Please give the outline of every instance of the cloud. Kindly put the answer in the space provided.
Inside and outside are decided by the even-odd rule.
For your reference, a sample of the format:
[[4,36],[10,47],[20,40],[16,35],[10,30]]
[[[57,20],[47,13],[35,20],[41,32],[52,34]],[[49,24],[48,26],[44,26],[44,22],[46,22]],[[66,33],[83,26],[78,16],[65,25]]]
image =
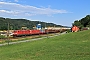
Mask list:
[[1,10],[0,9],[0,13],[5,13],[10,14],[14,14],[14,15],[19,13],[20,12],[13,11]]
[[[7,2],[0,2],[0,15],[6,14],[9,15],[11,14],[13,16],[28,16],[41,15],[48,15],[46,16],[56,14],[66,13],[70,13],[65,10],[51,9],[50,7],[46,8],[40,7],[42,8],[40,8],[33,6],[27,5],[23,5],[15,3]],[[18,2],[18,0],[14,0],[17,2]]]

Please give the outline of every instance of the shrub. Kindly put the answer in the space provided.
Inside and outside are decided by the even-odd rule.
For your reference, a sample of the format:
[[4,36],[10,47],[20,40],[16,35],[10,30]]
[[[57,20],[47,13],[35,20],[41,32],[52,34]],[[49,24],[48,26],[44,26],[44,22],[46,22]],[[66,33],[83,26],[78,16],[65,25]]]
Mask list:
[[0,35],[0,39],[5,39],[6,37],[2,35]]

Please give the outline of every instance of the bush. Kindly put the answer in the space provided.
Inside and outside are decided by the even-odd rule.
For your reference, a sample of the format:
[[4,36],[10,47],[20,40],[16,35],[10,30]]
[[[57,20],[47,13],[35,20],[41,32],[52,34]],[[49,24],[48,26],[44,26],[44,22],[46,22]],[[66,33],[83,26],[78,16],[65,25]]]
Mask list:
[[71,32],[70,28],[69,30],[68,28],[67,33]]
[[2,35],[0,35],[0,39],[5,39],[6,37]]

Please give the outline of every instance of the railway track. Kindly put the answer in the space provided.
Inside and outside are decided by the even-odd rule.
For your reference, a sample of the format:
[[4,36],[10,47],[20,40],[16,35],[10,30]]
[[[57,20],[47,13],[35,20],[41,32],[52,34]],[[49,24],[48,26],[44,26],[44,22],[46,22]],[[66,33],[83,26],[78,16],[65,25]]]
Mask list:
[[43,37],[54,36],[52,35],[61,34],[59,33],[53,33],[49,34],[45,34],[35,35],[26,36],[18,37],[12,37],[12,36],[8,38],[4,39],[0,39],[0,41],[1,43],[9,40],[10,41],[15,41],[28,39],[38,38]]

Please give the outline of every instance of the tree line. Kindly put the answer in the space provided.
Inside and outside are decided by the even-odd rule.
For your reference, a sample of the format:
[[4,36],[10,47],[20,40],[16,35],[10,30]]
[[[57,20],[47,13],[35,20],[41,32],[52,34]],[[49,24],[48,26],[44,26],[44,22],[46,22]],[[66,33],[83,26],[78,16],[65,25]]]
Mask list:
[[9,29],[12,30],[17,30],[22,28],[20,27],[27,27],[29,29],[33,29],[33,27],[34,27],[38,24],[40,23],[41,24],[43,28],[48,27],[55,27],[53,26],[58,27],[64,27],[61,25],[57,25],[53,23],[50,23],[38,21],[33,21],[25,19],[16,19],[6,18],[0,17],[0,30],[8,30],[8,22],[9,24]]
[[79,20],[75,20],[73,24],[71,25],[75,26],[74,25],[79,27],[81,29],[84,27],[90,27],[90,15],[86,15],[85,17]]

